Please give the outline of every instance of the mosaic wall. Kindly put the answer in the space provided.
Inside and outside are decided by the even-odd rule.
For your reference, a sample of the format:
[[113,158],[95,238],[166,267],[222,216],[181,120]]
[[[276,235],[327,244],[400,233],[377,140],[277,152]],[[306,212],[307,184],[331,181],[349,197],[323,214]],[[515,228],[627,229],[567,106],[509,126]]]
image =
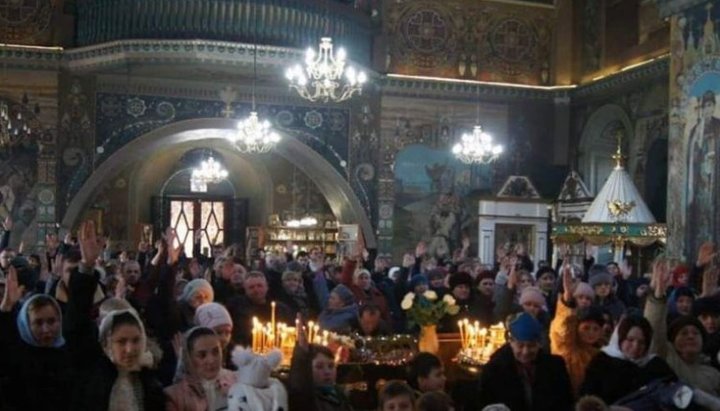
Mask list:
[[386,64],[388,71],[394,73],[529,84],[549,84],[553,81],[550,74],[554,16],[554,9],[534,7],[530,13],[527,6],[490,2],[474,2],[454,0],[442,2],[423,0],[399,0],[385,3],[385,33],[389,43]]
[[[247,102],[234,102],[228,107],[226,102],[188,98],[94,92],[91,79],[67,78],[64,97],[65,103],[61,122],[64,146],[59,171],[64,177],[58,190],[63,200],[62,212],[95,168],[130,141],[159,127],[187,119],[221,117],[241,118],[248,115],[251,107]],[[372,222],[377,213],[377,172],[379,140],[377,106],[380,100],[370,92],[354,101],[350,108],[293,106],[272,104],[258,104],[259,115],[270,119],[277,129],[299,140],[317,152],[347,179]],[[93,104],[98,108],[92,111]]]
[[[56,214],[54,186],[56,179],[55,173],[57,104],[55,97],[57,92],[57,79],[55,75],[42,72],[25,72],[4,70],[0,83],[0,104],[7,107],[10,118],[18,125],[29,128],[29,132],[20,132],[16,135],[6,134],[7,129],[0,130],[2,141],[10,143],[0,145],[0,222],[10,215],[14,223],[10,246],[18,248],[21,243],[25,245],[24,252],[36,252],[29,246],[43,243],[45,232],[55,229]],[[16,121],[19,114],[22,121]]]
[[[378,234],[381,254],[392,255],[398,264],[404,253],[411,252],[419,241],[426,241],[431,253],[439,257],[447,257],[460,247],[462,238],[467,235],[471,241],[471,249],[477,249],[477,208],[480,197],[493,197],[510,174],[528,174],[548,198],[555,195],[564,176],[564,171],[558,172],[551,164],[552,150],[537,150],[544,145],[552,144],[553,105],[545,101],[531,103],[482,101],[479,112],[475,103],[452,101],[439,105],[437,101],[415,98],[385,97],[383,101],[382,138],[382,162],[378,186],[379,194]],[[466,165],[452,156],[450,148],[463,134],[471,131],[478,115],[483,126],[505,149],[503,156],[491,165]]]
[[720,142],[720,112],[717,108],[717,100],[720,93],[720,28],[717,23],[720,18],[720,9],[715,2],[704,2],[673,16],[671,23],[670,114],[670,166],[668,204],[670,243],[669,248],[674,254],[694,258],[701,243],[707,240],[720,241],[720,210],[717,206],[720,201],[720,163],[716,158]]

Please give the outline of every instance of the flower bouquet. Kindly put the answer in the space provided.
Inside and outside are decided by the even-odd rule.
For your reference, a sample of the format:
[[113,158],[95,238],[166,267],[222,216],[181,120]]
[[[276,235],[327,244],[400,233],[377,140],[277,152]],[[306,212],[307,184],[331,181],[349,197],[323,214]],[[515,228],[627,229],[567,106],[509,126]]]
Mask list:
[[456,303],[455,299],[450,295],[445,295],[443,299],[439,300],[437,295],[433,290],[429,290],[421,294],[417,294],[410,292],[406,295],[401,303],[401,308],[406,311],[408,323],[411,327],[417,325],[420,327],[420,337],[418,345],[419,350],[433,353],[437,353],[438,347],[438,341],[436,329],[437,323],[447,314],[453,315],[459,313],[459,307]]

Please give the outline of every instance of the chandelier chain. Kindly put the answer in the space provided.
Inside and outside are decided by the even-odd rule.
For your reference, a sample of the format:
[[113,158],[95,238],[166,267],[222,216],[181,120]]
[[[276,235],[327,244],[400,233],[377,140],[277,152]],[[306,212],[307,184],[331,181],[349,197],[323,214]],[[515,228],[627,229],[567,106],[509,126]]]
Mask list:
[[249,116],[238,123],[238,132],[233,138],[233,142],[239,151],[245,153],[266,153],[271,151],[277,144],[280,140],[280,136],[273,130],[271,124],[266,120],[261,121],[258,116],[256,105],[257,65],[258,41],[258,20],[257,16],[258,6],[256,2],[253,6],[253,68],[252,97],[252,109]]

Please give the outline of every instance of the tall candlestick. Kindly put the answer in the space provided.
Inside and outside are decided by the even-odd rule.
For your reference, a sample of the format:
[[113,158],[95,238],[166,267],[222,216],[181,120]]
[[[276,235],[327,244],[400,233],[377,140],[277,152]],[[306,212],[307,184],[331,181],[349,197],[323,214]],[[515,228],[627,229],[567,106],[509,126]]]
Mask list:
[[271,330],[272,340],[274,340],[276,335],[276,322],[275,318],[276,310],[276,302],[272,300],[271,305]]
[[463,323],[462,321],[458,321],[458,325],[459,333],[460,333],[461,345],[463,349],[466,348],[464,336]]

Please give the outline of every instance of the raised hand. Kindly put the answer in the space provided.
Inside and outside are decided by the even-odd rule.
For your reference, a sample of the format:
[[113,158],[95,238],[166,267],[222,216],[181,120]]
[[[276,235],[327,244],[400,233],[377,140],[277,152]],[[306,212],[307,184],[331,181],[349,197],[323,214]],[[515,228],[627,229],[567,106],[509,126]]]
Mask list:
[[123,276],[121,275],[122,276],[118,276],[118,280],[116,285],[114,294],[116,298],[120,299],[124,299],[126,295],[127,291],[127,284]]
[[353,252],[353,257],[358,260],[360,260],[367,251],[365,248],[365,244],[361,229],[359,229],[358,236]]
[[517,259],[518,258],[514,257],[510,259],[510,270],[508,275],[508,279],[507,286],[509,289],[514,290],[519,282],[518,274],[516,268],[517,263]]
[[502,261],[507,255],[507,251],[504,245],[501,245],[496,248],[496,254],[498,261]]
[[470,238],[466,235],[465,234],[462,238],[461,245],[462,243],[462,249],[465,250],[469,249],[470,245],[471,245]]
[[632,274],[632,268],[628,262],[627,260],[623,260],[619,265],[619,270],[623,279],[627,280]]
[[98,257],[102,251],[102,248],[97,236],[95,224],[91,219],[81,224],[80,229],[79,238],[78,238],[82,259],[82,263],[90,267],[94,266]]
[[3,229],[6,231],[12,231],[13,225],[13,221],[11,216],[9,214],[5,219],[2,225]]
[[654,294],[656,298],[663,298],[665,295],[670,282],[670,278],[671,274],[667,260],[663,258],[659,258],[654,262],[653,267],[651,285],[654,290]]
[[415,251],[415,257],[420,257],[426,254],[427,250],[427,246],[425,242],[424,241],[420,241],[417,245]]
[[[176,264],[179,259],[180,254],[182,250],[182,245],[177,240],[177,236],[176,231],[172,227],[168,227],[166,231],[166,237],[168,253],[167,259],[167,263],[170,265]],[[175,244],[176,240],[178,242],[178,246],[176,248]]]
[[702,297],[708,297],[713,295],[717,293],[718,287],[718,279],[720,275],[720,267],[713,267],[706,270],[703,275],[702,290]]
[[402,267],[408,268],[412,267],[415,263],[415,259],[412,254],[408,253],[406,253],[403,257]]
[[709,241],[702,244],[699,250],[696,265],[699,266],[705,266],[711,263],[716,254],[716,245],[712,242]]
[[24,292],[25,288],[24,286],[18,284],[17,272],[13,265],[9,266],[6,278],[5,290],[2,302],[0,302],[0,311],[5,312],[10,312],[18,301],[20,300]]
[[148,243],[144,241],[140,241],[138,245],[138,252],[143,253],[147,253],[149,250],[149,245]]

